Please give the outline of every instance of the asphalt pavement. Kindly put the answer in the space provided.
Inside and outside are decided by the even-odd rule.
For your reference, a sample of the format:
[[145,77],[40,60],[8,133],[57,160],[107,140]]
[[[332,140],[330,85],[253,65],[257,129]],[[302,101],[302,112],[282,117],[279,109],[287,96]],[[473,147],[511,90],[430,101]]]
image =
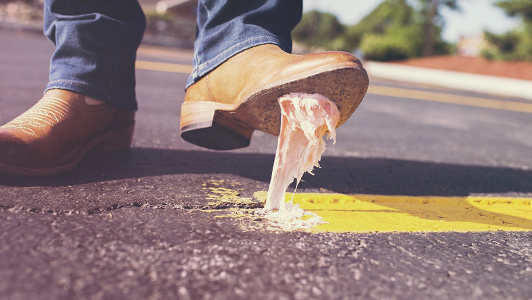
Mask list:
[[[183,71],[156,71],[149,68],[137,69],[137,93],[139,105],[133,148],[127,156],[88,157],[78,169],[67,174],[43,179],[0,177],[0,299],[532,299],[532,231],[344,233],[272,230],[264,219],[239,216],[263,205],[254,196],[255,192],[267,190],[276,146],[276,138],[256,131],[249,148],[227,152],[208,151],[187,143],[179,137],[179,108],[184,96],[184,85],[188,75]],[[397,97],[369,93],[358,110],[338,131],[338,144],[329,146],[315,176],[305,176],[297,191],[311,193],[462,197],[471,196],[532,198],[532,114],[506,110]],[[47,81],[49,59],[54,47],[43,37],[37,34],[0,30],[0,123],[4,124],[27,109],[40,98]],[[503,102],[530,104],[530,101],[373,79],[372,86],[397,88],[443,94],[491,99]],[[191,64],[190,51],[142,46],[138,60],[186,66]],[[215,201],[221,190],[237,192],[233,196],[247,201]]]

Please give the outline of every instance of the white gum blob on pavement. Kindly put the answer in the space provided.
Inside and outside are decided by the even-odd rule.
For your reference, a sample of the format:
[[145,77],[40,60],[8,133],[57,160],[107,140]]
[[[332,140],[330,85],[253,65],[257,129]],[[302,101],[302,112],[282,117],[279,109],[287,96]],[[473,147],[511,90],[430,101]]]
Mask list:
[[281,126],[271,180],[267,196],[267,200],[263,211],[269,213],[269,218],[277,223],[284,221],[289,222],[300,219],[305,215],[312,215],[309,219],[297,221],[292,227],[307,227],[323,223],[320,217],[304,211],[297,205],[293,205],[291,201],[285,204],[285,191],[295,178],[298,185],[305,171],[311,174],[314,167],[319,167],[318,163],[326,147],[323,137],[328,132],[328,138],[336,142],[336,133],[335,129],[340,117],[337,106],[324,96],[317,94],[292,93],[278,98],[281,109]]

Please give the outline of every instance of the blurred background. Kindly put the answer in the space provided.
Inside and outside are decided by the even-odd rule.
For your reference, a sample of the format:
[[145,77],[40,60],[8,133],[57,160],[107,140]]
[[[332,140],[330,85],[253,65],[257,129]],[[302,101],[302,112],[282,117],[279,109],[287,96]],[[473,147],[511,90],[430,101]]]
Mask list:
[[306,0],[305,5],[306,13],[302,21],[294,31],[294,39],[299,42],[308,45],[352,52],[358,50],[362,51],[367,59],[382,61],[402,59],[426,56],[455,54],[471,56],[479,55],[490,59],[525,60],[532,61],[532,3],[528,0],[376,0],[372,1]]
[[397,63],[410,66],[431,68],[526,80],[532,80],[532,1],[528,0],[375,0],[365,1],[327,0],[304,0],[304,17],[293,33],[296,51],[303,53],[324,50],[341,50],[351,52],[366,60]]

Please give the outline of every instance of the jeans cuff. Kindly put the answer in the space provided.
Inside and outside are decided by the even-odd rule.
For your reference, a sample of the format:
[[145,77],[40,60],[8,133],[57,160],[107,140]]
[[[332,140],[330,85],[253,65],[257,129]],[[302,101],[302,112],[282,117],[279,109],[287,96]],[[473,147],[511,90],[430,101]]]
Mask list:
[[134,111],[138,109],[138,108],[135,96],[125,97],[122,95],[116,95],[108,92],[103,89],[97,87],[86,83],[70,80],[59,79],[48,83],[45,89],[45,92],[52,89],[61,89],[70,91],[82,94],[86,96],[94,98],[98,100],[104,101],[113,106],[120,109]]
[[232,46],[224,51],[213,58],[209,60],[194,67],[192,72],[187,81],[186,85],[185,90],[190,86],[201,79],[203,77],[233,56],[241,52],[259,45],[268,44],[274,44],[278,46],[286,52],[290,52],[291,46],[284,42],[274,37],[268,36],[262,36],[260,37],[255,37],[241,42]]

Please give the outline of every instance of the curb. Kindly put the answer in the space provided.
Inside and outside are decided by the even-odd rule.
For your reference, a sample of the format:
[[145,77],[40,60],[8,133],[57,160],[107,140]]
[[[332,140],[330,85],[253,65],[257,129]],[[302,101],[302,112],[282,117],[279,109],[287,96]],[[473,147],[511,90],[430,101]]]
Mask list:
[[532,81],[508,78],[482,75],[416,67],[406,66],[391,63],[369,62],[364,62],[364,67],[370,76],[398,81],[434,85],[455,89],[486,94],[493,94],[508,97],[517,97],[532,101]]

